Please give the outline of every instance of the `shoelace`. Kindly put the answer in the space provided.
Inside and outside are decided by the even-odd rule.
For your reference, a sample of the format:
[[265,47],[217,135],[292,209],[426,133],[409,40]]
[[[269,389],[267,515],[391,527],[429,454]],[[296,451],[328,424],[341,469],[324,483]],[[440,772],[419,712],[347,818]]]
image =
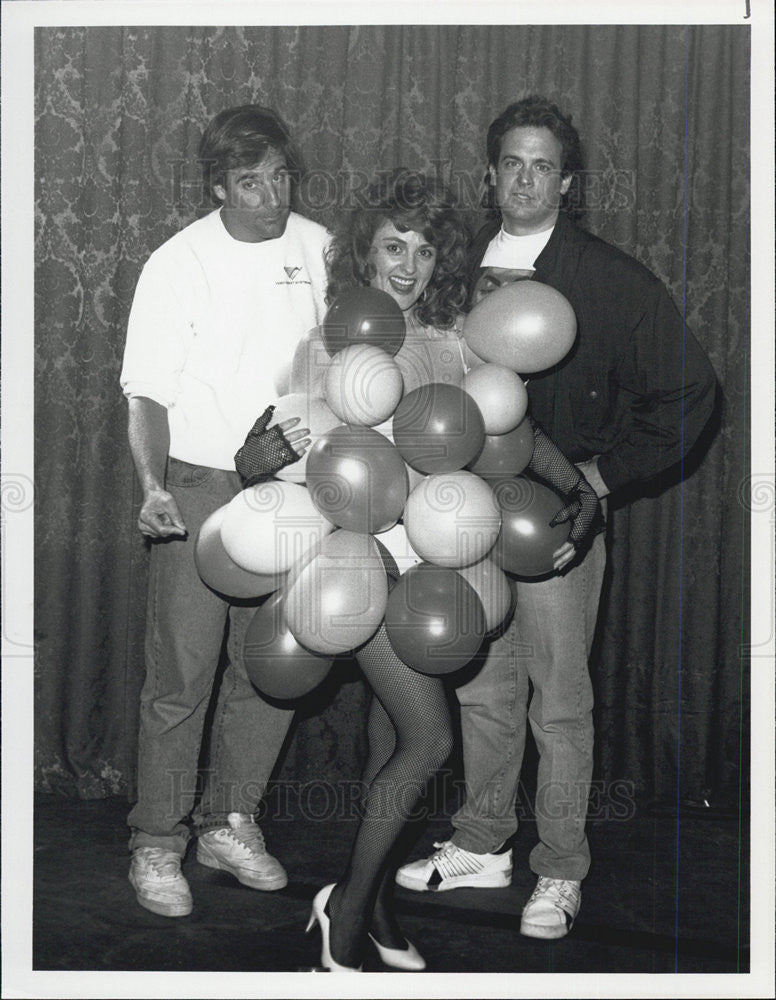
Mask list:
[[230,836],[252,855],[266,853],[266,848],[263,834],[257,824],[250,825],[228,830]]
[[579,896],[579,889],[572,882],[565,880],[556,880],[548,877],[540,876],[536,887],[531,897],[531,900],[537,899],[543,896],[550,896],[556,898],[562,903],[566,903],[573,908],[576,907]]
[[170,858],[170,853],[162,848],[149,848],[145,856],[148,868],[152,871],[155,876],[160,879],[171,878],[177,878],[180,873],[180,862],[176,857]]
[[434,843],[434,847],[438,849],[432,857],[431,861],[441,875],[447,877],[460,875],[475,874],[483,868],[482,864],[476,861],[471,854],[458,848],[451,842]]

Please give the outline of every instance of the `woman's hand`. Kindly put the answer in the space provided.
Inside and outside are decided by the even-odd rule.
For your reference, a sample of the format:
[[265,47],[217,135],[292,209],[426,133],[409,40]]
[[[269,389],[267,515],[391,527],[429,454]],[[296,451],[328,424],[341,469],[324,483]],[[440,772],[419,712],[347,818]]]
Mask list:
[[567,541],[558,549],[553,552],[553,566],[554,570],[559,571],[563,569],[574,559],[577,550],[575,544],[571,541]]
[[301,417],[288,419],[276,424],[270,424],[267,429],[275,427],[282,433],[288,443],[296,453],[299,458],[303,456],[311,443],[310,433],[310,429],[305,427],[290,430],[301,422]]

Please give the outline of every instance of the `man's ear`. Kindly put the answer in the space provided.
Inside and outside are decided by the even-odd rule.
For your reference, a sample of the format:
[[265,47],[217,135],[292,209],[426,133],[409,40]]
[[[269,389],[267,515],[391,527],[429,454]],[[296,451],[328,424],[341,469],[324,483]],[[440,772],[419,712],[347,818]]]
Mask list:
[[218,200],[222,202],[226,201],[226,192],[224,186],[220,184],[214,184],[212,190]]
[[562,177],[560,185],[560,192],[563,196],[566,194],[573,178],[573,174],[570,173],[564,177]]
[[489,165],[488,168],[489,184],[494,187],[496,183],[496,170],[493,165]]

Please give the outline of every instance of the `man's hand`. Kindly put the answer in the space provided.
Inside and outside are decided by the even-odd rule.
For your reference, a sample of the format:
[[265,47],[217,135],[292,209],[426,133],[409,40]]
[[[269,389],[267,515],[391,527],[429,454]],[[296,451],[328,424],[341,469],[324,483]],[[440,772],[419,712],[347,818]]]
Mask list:
[[185,537],[187,530],[177,505],[172,495],[165,490],[155,489],[146,493],[138,518],[138,527],[142,534],[151,538],[165,538],[173,536]]

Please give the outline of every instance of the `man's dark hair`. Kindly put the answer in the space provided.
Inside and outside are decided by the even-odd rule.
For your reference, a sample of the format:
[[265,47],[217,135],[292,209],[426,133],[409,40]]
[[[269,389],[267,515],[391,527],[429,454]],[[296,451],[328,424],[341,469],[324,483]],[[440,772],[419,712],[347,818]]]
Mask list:
[[[486,144],[488,165],[497,168],[503,137],[514,127],[547,127],[562,146],[561,173],[562,177],[572,176],[572,182],[560,201],[564,210],[572,219],[581,217],[584,211],[580,173],[583,166],[580,137],[569,116],[564,115],[554,103],[538,95],[530,95],[509,105],[491,124],[488,130]],[[486,192],[483,204],[490,209],[492,214],[499,215],[494,203],[494,191],[486,175]]]
[[487,135],[487,150],[488,164],[494,167],[498,165],[502,139],[507,132],[516,127],[547,127],[562,146],[561,173],[564,178],[582,168],[582,159],[580,137],[569,116],[563,115],[557,106],[545,98],[535,95],[531,95],[509,105],[490,125]]
[[219,113],[209,122],[200,140],[198,158],[202,167],[204,192],[215,204],[221,204],[213,190],[215,185],[224,185],[226,170],[250,166],[260,163],[270,150],[276,150],[284,156],[294,185],[298,183],[304,168],[301,156],[284,121],[273,109],[260,105],[250,104],[227,109]]

